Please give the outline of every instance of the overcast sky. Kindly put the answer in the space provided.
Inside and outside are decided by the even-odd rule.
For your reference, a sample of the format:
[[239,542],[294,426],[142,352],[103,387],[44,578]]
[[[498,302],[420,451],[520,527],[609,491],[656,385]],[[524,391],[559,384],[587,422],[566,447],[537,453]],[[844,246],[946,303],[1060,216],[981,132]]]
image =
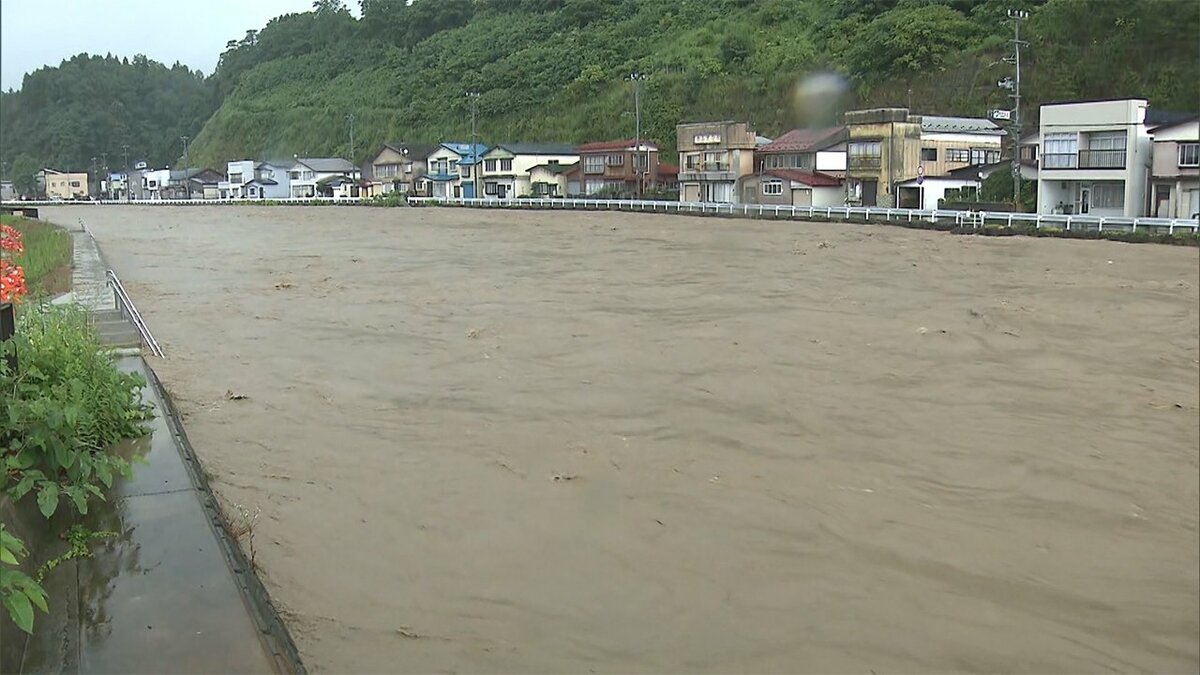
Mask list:
[[[170,66],[177,61],[210,75],[228,40],[243,38],[247,29],[261,29],[269,19],[282,14],[311,10],[312,0],[126,0],[0,0],[0,89],[18,89],[25,74],[45,65],[57,66],[61,61],[81,52],[132,57],[139,52]],[[348,3],[352,10],[357,8],[357,2]]]

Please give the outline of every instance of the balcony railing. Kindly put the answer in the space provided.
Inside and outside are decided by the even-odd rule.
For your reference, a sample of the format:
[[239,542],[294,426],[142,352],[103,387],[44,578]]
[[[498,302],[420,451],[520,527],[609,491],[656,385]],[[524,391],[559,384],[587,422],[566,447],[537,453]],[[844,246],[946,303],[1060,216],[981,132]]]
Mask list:
[[877,156],[851,156],[849,159],[849,170],[879,169],[881,165],[881,158]]
[[1081,150],[1078,154],[1078,168],[1105,169],[1124,169],[1126,165],[1126,150]]
[[730,171],[730,166],[728,162],[714,161],[716,162],[703,162],[695,163],[686,167],[684,171],[691,172],[726,172]]
[[1126,150],[1082,150],[1077,152],[1063,153],[1044,153],[1041,158],[1041,168],[1050,170],[1057,169],[1124,169],[1126,165]]

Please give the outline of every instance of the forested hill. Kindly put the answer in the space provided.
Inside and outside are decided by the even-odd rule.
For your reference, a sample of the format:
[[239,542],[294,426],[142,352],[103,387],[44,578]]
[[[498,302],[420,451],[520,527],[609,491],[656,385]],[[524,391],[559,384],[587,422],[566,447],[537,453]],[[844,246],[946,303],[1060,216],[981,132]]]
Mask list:
[[[1034,113],[1041,101],[1126,96],[1146,96],[1157,109],[1195,110],[1200,102],[1200,3],[1190,0],[420,0],[360,0],[361,18],[355,18],[339,0],[317,0],[311,12],[283,16],[230,42],[215,73],[203,83],[213,111],[192,145],[192,162],[218,167],[229,157],[350,154],[348,114],[354,115],[354,158],[361,161],[383,140],[429,141],[470,136],[470,104],[463,92],[478,91],[478,130],[483,141],[582,141],[633,135],[632,85],[624,79],[633,70],[649,75],[643,86],[643,133],[674,148],[674,125],[681,120],[728,118],[751,120],[762,134],[773,135],[804,121],[795,103],[796,83],[807,74],[831,70],[846,77],[849,89],[843,105],[907,105],[920,112],[973,115],[1008,104],[994,82],[1012,73],[1002,61],[1013,31],[1004,14],[1012,7],[1031,11],[1021,36],[1029,41],[1023,74],[1026,113]],[[24,88],[4,109],[2,153],[9,156],[10,128],[36,128],[53,109],[25,102]],[[43,140],[37,135],[21,150],[53,158],[69,151],[59,135]],[[95,139],[85,134],[78,159],[92,156],[102,144],[110,154],[126,140],[116,136]],[[63,86],[58,103],[77,107],[87,100]],[[166,148],[182,133],[178,125],[158,131]]]
[[130,161],[145,160],[157,165],[173,161],[182,153],[181,135],[195,136],[219,104],[208,78],[177,63],[171,68],[140,55],[131,59],[80,54],[55,67],[45,67],[25,76],[20,91],[0,93],[0,158],[8,175],[25,177],[45,166],[66,170],[90,170],[93,155],[102,163],[104,153],[114,171],[122,166],[122,145],[129,145]]

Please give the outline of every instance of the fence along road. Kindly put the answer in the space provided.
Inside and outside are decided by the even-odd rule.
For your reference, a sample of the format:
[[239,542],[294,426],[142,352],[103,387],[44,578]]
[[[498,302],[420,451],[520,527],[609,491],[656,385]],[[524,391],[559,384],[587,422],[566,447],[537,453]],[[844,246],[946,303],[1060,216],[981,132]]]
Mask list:
[[[461,207],[560,210],[602,210],[707,215],[731,217],[813,220],[843,222],[924,222],[979,229],[989,226],[1009,228],[1017,227],[1052,228],[1075,232],[1098,231],[1148,232],[1158,234],[1175,234],[1179,229],[1184,233],[1200,234],[1200,219],[1045,214],[868,207],[827,207],[644,200],[570,198],[514,198],[506,199],[407,197],[408,204],[415,206],[456,206]],[[3,206],[59,206],[82,205],[170,206],[257,205],[269,204],[323,206],[335,205],[348,206],[372,205],[374,200],[362,198],[316,197],[267,200],[226,199],[156,200],[41,201],[3,202]]]

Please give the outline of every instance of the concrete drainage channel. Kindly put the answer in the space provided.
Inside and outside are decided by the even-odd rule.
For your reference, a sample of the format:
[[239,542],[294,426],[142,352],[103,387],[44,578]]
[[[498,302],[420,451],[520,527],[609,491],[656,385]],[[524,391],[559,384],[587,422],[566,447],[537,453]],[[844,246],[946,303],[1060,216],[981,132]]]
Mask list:
[[[137,672],[306,673],[300,655],[261,582],[226,527],[221,512],[165,388],[140,353],[143,347],[161,356],[161,351],[113,274],[115,308],[89,303],[100,339],[115,352],[118,369],[140,373],[148,383],[142,394],[157,412],[148,437],[123,444],[115,450],[138,459],[131,480],[116,481],[109,496],[78,521],[91,530],[116,533],[95,543],[93,556],[67,561],[46,577],[45,585],[50,598],[51,613],[38,616],[32,636],[19,632],[11,622],[0,623],[0,673],[58,672],[62,673]],[[65,530],[71,523],[55,521],[56,527],[46,528],[32,501],[17,510],[6,504],[18,535],[26,541],[37,566],[64,546],[48,532]]]

